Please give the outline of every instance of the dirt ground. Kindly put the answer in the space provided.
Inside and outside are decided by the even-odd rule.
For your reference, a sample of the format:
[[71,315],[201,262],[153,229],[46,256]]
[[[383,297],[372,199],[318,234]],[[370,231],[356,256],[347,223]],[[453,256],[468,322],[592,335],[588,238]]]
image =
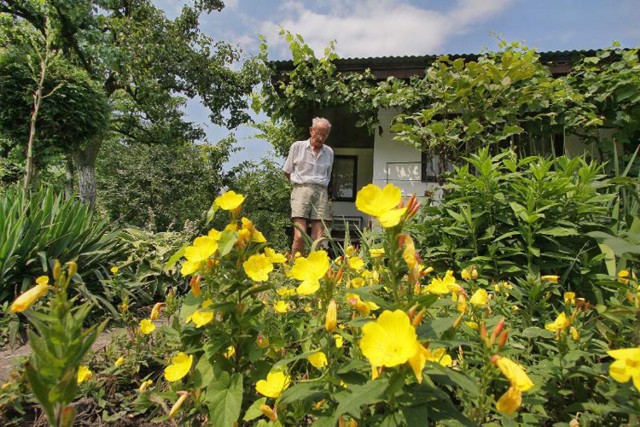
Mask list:
[[[0,384],[6,382],[9,378],[11,373],[16,367],[19,362],[31,354],[31,349],[28,343],[12,349],[7,346],[0,350]],[[102,333],[96,340],[92,346],[92,350],[94,353],[106,348],[114,336],[121,333],[124,333],[125,329],[123,328],[113,328],[102,332]]]

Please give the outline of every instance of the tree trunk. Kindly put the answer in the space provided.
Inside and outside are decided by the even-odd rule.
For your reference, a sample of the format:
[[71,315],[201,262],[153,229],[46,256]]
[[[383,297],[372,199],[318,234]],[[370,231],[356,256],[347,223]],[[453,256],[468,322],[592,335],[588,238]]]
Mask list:
[[82,202],[87,203],[93,210],[96,199],[96,187],[95,162],[104,137],[102,134],[88,142],[85,148],[72,153],[75,166],[76,175],[78,179],[79,197]]
[[68,155],[65,161],[65,187],[64,189],[65,199],[69,199],[73,196],[74,190],[74,167],[72,158]]

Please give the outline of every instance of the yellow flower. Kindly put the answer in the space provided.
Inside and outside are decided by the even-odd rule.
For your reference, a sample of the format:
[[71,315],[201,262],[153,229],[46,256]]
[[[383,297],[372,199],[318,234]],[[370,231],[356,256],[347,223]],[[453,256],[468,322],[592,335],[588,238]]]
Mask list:
[[327,366],[328,362],[326,356],[322,351],[318,351],[318,352],[312,354],[308,356],[307,355],[307,359],[311,364],[311,365],[318,369],[320,369],[326,366]]
[[335,300],[331,300],[328,305],[327,310],[325,321],[325,327],[328,332],[334,332],[337,326],[337,306]]
[[489,296],[486,290],[481,288],[474,292],[474,293],[469,300],[469,303],[477,307],[483,307],[487,305]]
[[122,356],[115,361],[114,366],[117,367],[121,366],[124,362],[125,360],[126,359]]
[[423,345],[417,344],[415,353],[409,358],[408,362],[414,373],[419,384],[421,384],[423,380],[422,372],[426,363],[427,358],[430,353]]
[[467,321],[464,323],[472,329],[475,330],[479,330],[479,326],[477,322],[471,321]]
[[209,236],[200,236],[195,239],[192,246],[188,246],[185,250],[185,256],[186,260],[181,269],[181,275],[186,276],[192,274],[200,269],[202,262],[205,261],[218,250],[218,240]]
[[37,285],[28,290],[17,297],[11,305],[10,310],[11,313],[20,313],[25,311],[30,307],[49,291],[50,287],[45,284],[37,284]]
[[297,289],[298,295],[309,295],[313,294],[319,289],[320,285],[319,281],[326,273],[330,266],[329,258],[327,252],[322,250],[318,251],[312,251],[307,258],[301,257],[296,258],[295,262],[289,272],[289,276],[302,282]]
[[279,300],[274,306],[275,311],[280,314],[283,314],[290,310],[289,304],[282,300]]
[[36,284],[39,285],[48,285],[49,283],[49,277],[45,275],[40,275],[36,280]]
[[113,266],[110,268],[110,272],[114,275],[117,275],[119,271],[119,267],[115,266]]
[[525,372],[523,367],[507,358],[499,356],[495,356],[497,360],[495,362],[503,374],[510,382],[512,387],[519,391],[524,392],[533,387],[533,383]]
[[270,262],[275,264],[278,263],[282,263],[286,262],[286,258],[283,254],[279,253],[274,250],[270,248],[265,248],[264,251],[266,256],[269,260]]
[[[622,270],[617,274],[618,280],[619,281],[624,284],[628,284],[631,275],[629,271],[625,269],[626,270]],[[633,278],[635,278],[635,274],[633,274]]]
[[468,280],[472,277],[467,269],[465,269],[461,271],[461,278],[464,280]]
[[295,295],[295,289],[289,288],[279,288],[281,289],[277,289],[276,292],[279,296],[284,297],[289,297]]
[[213,305],[213,301],[211,299],[207,299],[203,301],[201,305],[203,309],[205,309],[212,305]]
[[576,294],[573,292],[565,292],[563,297],[564,299],[565,304],[568,304],[575,305],[575,300]]
[[379,309],[379,306],[373,302],[363,302],[359,296],[352,293],[346,294],[347,302],[355,308],[358,312],[360,314],[364,316],[368,316],[372,310],[376,310]]
[[235,193],[234,191],[228,191],[215,198],[214,205],[224,210],[231,211],[236,209],[244,202],[245,198],[243,195]]
[[256,344],[259,348],[264,349],[268,348],[270,345],[269,338],[262,335],[259,335],[256,339]]
[[268,275],[273,269],[273,264],[269,260],[263,253],[258,255],[252,255],[248,260],[243,263],[244,270],[248,277],[257,282],[262,282],[268,280]]
[[522,392],[514,387],[511,387],[501,396],[496,405],[496,409],[501,412],[507,415],[513,415],[521,405],[522,401]]
[[353,256],[348,259],[348,264],[350,268],[357,271],[362,269],[363,267],[364,269],[364,262],[361,258],[357,256]]
[[141,333],[145,335],[151,334],[156,328],[155,324],[149,319],[142,319],[139,324]]
[[165,304],[163,303],[156,303],[152,309],[150,316],[150,320],[157,320],[159,317],[160,311]]
[[343,338],[342,336],[338,334],[334,334],[333,336],[335,341],[336,348],[342,348],[343,344]]
[[576,328],[572,326],[570,329],[570,332],[571,336],[574,341],[578,341],[580,337],[580,333],[579,332]]
[[177,381],[181,379],[188,374],[191,368],[193,361],[193,355],[188,355],[184,352],[180,352],[172,358],[172,364],[166,367],[164,371],[164,376],[167,381],[173,382]]
[[356,198],[356,207],[361,211],[370,215],[375,216],[384,228],[393,227],[399,223],[407,208],[397,208],[401,200],[402,194],[401,189],[392,184],[388,184],[382,189],[373,184],[368,184],[359,191]]
[[616,360],[610,365],[609,372],[610,376],[616,381],[622,383],[626,383],[631,379],[636,389],[640,392],[640,347],[634,347],[636,348],[631,348],[612,350],[607,351],[608,355]]
[[364,286],[365,284],[365,282],[363,278],[361,277],[355,277],[357,278],[353,278],[349,283],[350,287],[355,288],[359,288]]
[[374,369],[382,366],[391,367],[406,363],[416,352],[419,346],[416,333],[407,314],[401,310],[392,311],[385,310],[376,321],[369,322],[363,326],[363,336],[360,342],[360,347],[365,357],[367,358]]
[[546,281],[552,283],[559,283],[559,276],[557,275],[544,275],[539,278],[543,281]]
[[430,351],[429,349],[429,354],[427,358],[428,361],[432,361],[446,367],[452,366],[453,361],[450,355],[446,353],[446,349],[440,347]]
[[272,371],[267,376],[266,380],[259,380],[256,384],[256,391],[264,396],[272,398],[277,398],[290,386],[290,377],[281,371]]
[[92,371],[86,366],[82,365],[80,365],[78,369],[77,378],[77,384],[80,384],[91,379],[93,375]]
[[190,316],[190,320],[196,325],[196,328],[199,328],[213,321],[214,317],[214,311],[203,311],[198,309]]
[[234,346],[229,346],[225,352],[224,355],[225,358],[229,359],[235,356],[236,352],[236,351]]
[[385,252],[384,248],[371,248],[373,249],[369,249],[369,254],[371,258],[378,258],[384,255],[385,253]]
[[139,392],[143,392],[147,390],[153,383],[153,380],[149,379],[142,382],[139,388]]
[[172,418],[178,411],[184,402],[188,397],[189,393],[185,391],[179,391],[177,392],[180,396],[173,406],[172,407],[168,415],[168,418]]
[[571,324],[571,320],[567,318],[564,312],[562,312],[556,319],[553,323],[548,323],[545,325],[545,329],[553,332],[561,330],[568,328]]
[[452,271],[448,270],[445,275],[442,279],[438,277],[432,279],[431,283],[424,288],[424,292],[431,293],[439,295],[445,295],[459,288],[459,285],[456,284],[455,278]]

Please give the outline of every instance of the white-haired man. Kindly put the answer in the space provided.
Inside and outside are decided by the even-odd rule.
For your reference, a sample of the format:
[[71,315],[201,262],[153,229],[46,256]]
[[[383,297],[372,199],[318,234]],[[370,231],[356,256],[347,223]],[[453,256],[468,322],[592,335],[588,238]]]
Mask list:
[[306,230],[309,220],[311,224],[311,236],[314,241],[321,237],[324,232],[324,222],[330,221],[332,217],[329,199],[328,188],[331,176],[334,158],[333,150],[325,144],[331,130],[331,123],[325,118],[317,117],[312,120],[309,139],[292,143],[283,170],[293,187],[291,195],[291,215],[294,225],[294,233],[291,253],[293,257],[297,252],[304,253],[304,240],[301,230]]

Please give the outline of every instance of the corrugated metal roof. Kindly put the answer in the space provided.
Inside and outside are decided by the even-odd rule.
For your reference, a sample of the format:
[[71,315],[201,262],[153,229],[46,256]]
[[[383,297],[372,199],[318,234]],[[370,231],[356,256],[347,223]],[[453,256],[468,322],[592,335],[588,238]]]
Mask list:
[[[339,68],[349,69],[354,68],[362,69],[373,66],[377,68],[380,67],[392,66],[394,68],[403,68],[407,66],[425,65],[430,63],[443,56],[447,56],[452,59],[464,58],[465,59],[476,59],[484,54],[444,54],[438,55],[434,54],[432,55],[423,55],[368,57],[340,58],[335,61]],[[570,60],[580,56],[594,56],[598,51],[594,49],[588,50],[573,50],[538,52],[542,62],[565,60]],[[292,68],[293,64],[293,60],[279,60],[277,61],[272,61],[276,68],[284,70]]]

